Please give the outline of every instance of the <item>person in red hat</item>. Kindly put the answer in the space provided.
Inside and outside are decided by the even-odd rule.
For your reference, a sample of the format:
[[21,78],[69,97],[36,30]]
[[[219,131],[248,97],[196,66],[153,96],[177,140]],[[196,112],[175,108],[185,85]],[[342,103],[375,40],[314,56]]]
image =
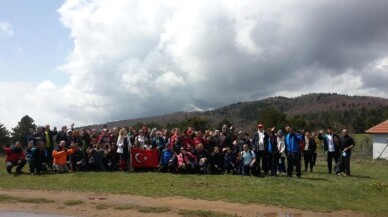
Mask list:
[[[257,159],[256,162],[257,168],[255,172],[256,177],[257,176],[261,176],[261,170],[263,170],[264,174],[268,175],[268,169],[269,171],[268,164],[268,151],[267,147],[268,141],[269,136],[268,136],[267,132],[265,132],[263,124],[260,123],[258,126],[258,131],[254,133],[252,140],[252,148],[255,153]],[[260,163],[261,161],[261,165],[260,167]]]

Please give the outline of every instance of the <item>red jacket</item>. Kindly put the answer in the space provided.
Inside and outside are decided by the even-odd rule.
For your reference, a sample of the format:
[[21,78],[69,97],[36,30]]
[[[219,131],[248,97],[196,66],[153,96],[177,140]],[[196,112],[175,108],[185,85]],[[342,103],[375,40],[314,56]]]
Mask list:
[[16,162],[20,160],[25,160],[26,156],[24,150],[21,149],[20,152],[15,153],[12,148],[8,147],[10,148],[3,148],[3,150],[6,154],[7,155],[6,157],[6,161],[12,162]]

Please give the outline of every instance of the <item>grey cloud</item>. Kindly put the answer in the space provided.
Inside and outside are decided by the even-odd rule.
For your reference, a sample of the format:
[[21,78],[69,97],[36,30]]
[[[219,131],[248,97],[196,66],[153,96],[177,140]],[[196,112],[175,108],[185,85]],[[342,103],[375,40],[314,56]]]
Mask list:
[[[313,92],[322,89],[322,84],[330,92],[338,90],[336,85],[322,80],[338,78],[349,70],[353,70],[353,75],[363,78],[362,88],[375,88],[387,94],[385,70],[379,73],[367,69],[378,60],[387,57],[388,21],[388,2],[384,1],[367,2],[359,0],[338,2],[326,1],[305,1],[288,5],[282,1],[265,7],[278,7],[280,11],[264,19],[260,14],[248,14],[245,21],[225,7],[221,1],[210,2],[204,1],[194,14],[198,16],[194,20],[185,13],[192,12],[183,6],[169,7],[161,5],[154,14],[149,15],[152,24],[119,10],[110,12],[122,14],[124,21],[118,22],[114,19],[102,26],[93,26],[85,31],[77,30],[76,21],[90,23],[76,18],[69,18],[66,10],[60,10],[64,20],[73,19],[73,22],[64,22],[72,31],[74,39],[81,48],[81,55],[74,52],[74,58],[81,56],[86,58],[82,62],[88,67],[81,67],[89,77],[80,79],[73,86],[81,86],[85,82],[91,83],[93,93],[100,97],[103,112],[99,113],[98,120],[110,120],[161,114],[185,109],[190,104],[203,108],[214,108],[233,102],[257,99],[281,92]],[[155,81],[169,71],[178,77],[184,79],[184,84],[176,86],[167,83],[168,87],[163,92]],[[239,44],[237,28],[253,24],[246,37],[250,37],[253,43]],[[68,70],[75,79],[77,75],[70,66]],[[89,19],[96,18],[91,11]],[[142,29],[141,25],[150,25]],[[258,4],[255,0],[250,4]],[[262,8],[263,14],[267,8]],[[91,59],[90,54],[96,55]]]

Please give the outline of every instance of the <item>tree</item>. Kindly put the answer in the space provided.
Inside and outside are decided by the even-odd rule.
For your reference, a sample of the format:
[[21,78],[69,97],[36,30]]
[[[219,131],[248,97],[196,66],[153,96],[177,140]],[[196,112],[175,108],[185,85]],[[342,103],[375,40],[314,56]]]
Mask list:
[[221,130],[224,124],[225,126],[225,123],[228,127],[228,129],[231,125],[232,127],[232,124],[229,120],[225,118],[225,119],[222,120],[218,122],[217,127],[218,130]]
[[289,119],[289,123],[293,126],[294,129],[306,129],[307,125],[307,123],[306,123],[304,118],[299,115],[296,115]]
[[209,129],[209,123],[207,119],[200,118],[200,117],[195,116],[186,119],[182,121],[181,121],[179,125],[180,129],[187,129],[188,127],[192,127],[196,130],[200,130],[204,132],[205,130]]
[[21,120],[16,127],[11,130],[13,130],[12,137],[13,141],[20,141],[24,147],[27,146],[27,137],[30,130],[31,129],[35,129],[36,127],[36,126],[33,119],[27,115],[25,115],[25,116],[21,118]]
[[276,127],[276,129],[283,129],[286,123],[287,123],[286,114],[283,113],[272,107],[269,108],[263,109],[259,114],[258,122],[262,124],[266,127],[273,128],[271,127]]
[[0,146],[2,145],[6,145],[11,143],[11,140],[10,133],[3,124],[0,123]]

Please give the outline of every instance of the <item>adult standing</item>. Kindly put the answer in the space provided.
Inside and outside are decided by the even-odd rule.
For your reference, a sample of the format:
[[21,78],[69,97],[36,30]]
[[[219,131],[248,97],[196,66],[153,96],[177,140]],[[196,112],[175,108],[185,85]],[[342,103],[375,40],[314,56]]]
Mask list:
[[56,135],[57,134],[56,129],[55,127],[53,132],[52,130],[51,132],[50,125],[48,124],[46,124],[44,133],[45,139],[44,147],[46,151],[47,154],[46,161],[47,166],[52,169],[52,162],[53,164],[52,154],[54,146],[54,135]]
[[305,172],[307,172],[307,170],[310,163],[310,173],[311,171],[312,173],[314,164],[313,159],[313,152],[314,154],[317,146],[315,142],[315,140],[312,136],[311,132],[307,131],[306,130],[305,137],[305,146],[303,151],[304,157],[305,168]]
[[339,135],[333,133],[332,127],[328,127],[327,132],[327,134],[323,135],[324,131],[322,129],[320,132],[318,137],[319,139],[324,141],[324,150],[327,158],[328,172],[330,175],[332,172],[332,161],[334,160],[335,163],[337,163],[339,158],[340,143],[340,139]]
[[[267,132],[264,131],[264,127],[262,124],[258,124],[258,131],[254,133],[252,141],[252,148],[256,155],[257,163],[256,161],[257,166],[256,175],[260,176],[261,174],[261,170],[263,169],[265,174],[269,173],[268,172],[268,163],[267,148],[268,140],[269,136],[268,136]],[[260,161],[261,162],[261,166],[263,167],[260,167]]]
[[286,127],[287,134],[288,133],[285,138],[286,151],[287,155],[287,175],[288,177],[292,177],[294,166],[296,167],[297,177],[297,178],[301,178],[301,154],[299,148],[299,138],[293,131],[292,127],[288,124]]
[[348,134],[348,130],[347,129],[343,129],[343,136],[341,140],[341,149],[342,153],[341,154],[342,170],[344,174],[344,176],[350,176],[350,159],[352,151],[355,145],[354,139]]
[[277,138],[274,132],[275,128],[271,129],[267,128],[267,133],[269,137],[267,141],[268,159],[268,163],[271,174],[269,175],[274,176],[278,175],[277,174],[277,170],[279,158],[279,150],[277,144]]

